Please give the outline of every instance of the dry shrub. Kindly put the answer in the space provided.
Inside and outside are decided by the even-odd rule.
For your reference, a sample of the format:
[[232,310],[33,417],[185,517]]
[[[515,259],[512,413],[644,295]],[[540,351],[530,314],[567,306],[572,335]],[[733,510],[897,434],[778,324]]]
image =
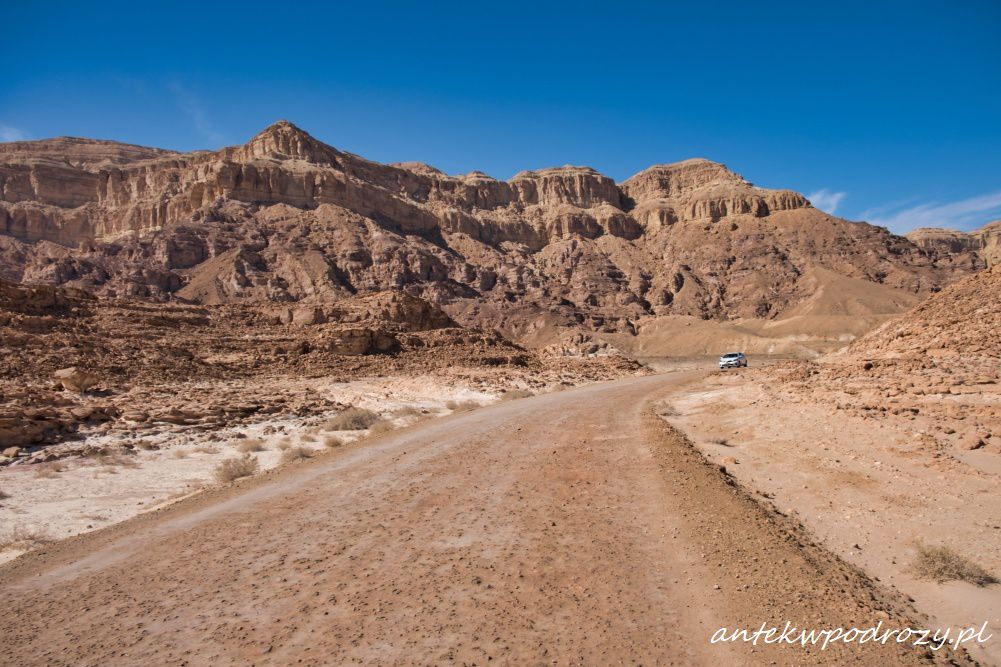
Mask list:
[[138,449],[150,451],[151,450],[158,450],[160,446],[155,443],[148,440],[140,440],[135,443],[135,445]]
[[380,420],[372,425],[369,430],[369,435],[379,435],[396,429],[396,425],[390,420]]
[[938,546],[918,544],[918,556],[914,564],[915,573],[921,578],[933,580],[939,583],[956,580],[963,581],[980,586],[985,586],[999,581],[978,564],[958,553],[950,547],[943,545]]
[[53,478],[57,477],[58,473],[65,471],[66,467],[62,462],[54,461],[53,462],[40,466],[35,475],[38,478]]
[[280,440],[276,446],[278,450],[283,451],[283,452],[289,449],[292,445],[291,438],[286,437]]
[[254,475],[259,469],[259,463],[258,459],[248,453],[241,457],[229,459],[220,462],[216,468],[215,473],[216,479],[222,483],[228,483],[240,478]]
[[317,437],[311,433],[306,433],[300,436],[300,441],[311,443],[317,442]]
[[459,401],[451,400],[446,403],[446,408],[454,412],[462,412],[472,410],[481,407],[480,403],[473,401]]
[[331,431],[363,430],[370,427],[379,420],[378,414],[366,409],[353,407],[349,407],[328,420],[324,426],[324,430]]
[[187,458],[188,454],[187,450],[181,449],[177,449],[172,452],[172,457],[176,459],[183,459]]
[[728,447],[730,446],[728,440],[722,437],[716,437],[710,439],[710,443],[713,444]]
[[119,453],[105,453],[97,456],[97,462],[102,465],[108,468],[122,467],[133,468],[139,467],[139,464],[129,456]]
[[421,410],[408,405],[395,410],[391,413],[394,418],[421,417],[425,416],[425,413]]
[[215,454],[219,452],[218,448],[210,445],[201,445],[193,449],[196,453],[209,454]]
[[332,435],[329,435],[324,438],[324,446],[328,448],[336,448],[342,446],[344,443],[342,439]]
[[500,397],[500,401],[504,401],[515,400],[530,397],[535,395],[534,393],[528,390],[520,389],[515,389],[504,392]]
[[294,447],[290,447],[284,450],[281,459],[281,463],[288,463],[311,458],[314,452],[310,449],[305,447],[298,446]]
[[656,410],[656,415],[663,417],[677,417],[681,414],[675,407],[670,404],[666,403],[661,403]]
[[262,441],[258,439],[247,439],[238,444],[235,449],[242,453],[247,453],[263,451],[266,449]]
[[10,549],[14,549],[26,551],[36,548],[54,540],[43,531],[33,530],[21,525],[14,527],[8,534],[0,538],[0,551]]

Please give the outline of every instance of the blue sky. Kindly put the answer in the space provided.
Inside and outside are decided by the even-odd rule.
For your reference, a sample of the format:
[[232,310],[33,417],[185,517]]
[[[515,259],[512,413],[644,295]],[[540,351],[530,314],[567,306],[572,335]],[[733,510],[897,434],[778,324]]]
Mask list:
[[0,74],[0,141],[74,134],[182,150],[239,144],[276,119],[287,118],[329,144],[382,162],[421,160],[453,174],[478,169],[504,179],[523,169],[566,164],[588,165],[620,180],[652,164],[699,156],[723,162],[758,185],[800,190],[821,207],[848,218],[873,221],[899,232],[921,225],[948,225],[968,229],[1001,216],[1001,1],[957,0],[950,2],[790,2],[522,3],[255,3],[119,3],[111,0],[98,3],[11,2],[4,10],[6,65]]

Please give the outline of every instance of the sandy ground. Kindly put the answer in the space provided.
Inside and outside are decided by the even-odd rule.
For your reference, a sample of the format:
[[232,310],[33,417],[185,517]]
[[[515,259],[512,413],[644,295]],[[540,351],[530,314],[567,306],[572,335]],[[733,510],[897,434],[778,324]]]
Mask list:
[[[25,551],[26,543],[3,544],[13,534],[29,534],[41,540],[62,538],[117,523],[215,484],[214,471],[221,461],[241,455],[236,448],[250,438],[259,440],[266,449],[255,454],[263,471],[279,465],[283,447],[300,446],[322,452],[326,435],[333,435],[346,443],[366,436],[368,431],[328,431],[322,426],[334,412],[304,418],[292,417],[262,419],[251,424],[212,430],[173,428],[145,433],[141,439],[160,448],[153,450],[136,449],[133,455],[101,458],[76,457],[56,463],[0,467],[0,522],[0,562],[11,560]],[[499,400],[497,391],[427,378],[391,377],[360,381],[332,383],[320,380],[303,380],[301,390],[323,394],[332,401],[373,410],[399,427],[451,413],[448,404],[486,404]],[[136,440],[135,432],[89,435],[87,443],[113,450],[117,444]]]
[[751,627],[788,620],[819,627],[913,622],[907,604],[813,542],[795,523],[755,502],[648,409],[649,400],[674,390],[693,373],[625,380],[508,402],[420,424],[187,499],[112,527],[56,543],[0,567],[0,663],[30,665],[203,664],[703,664],[926,664],[920,653],[894,645],[836,645],[821,653],[817,648],[708,644],[718,626]]
[[[920,418],[865,419],[840,410],[832,403],[792,399],[757,381],[754,367],[710,376],[669,399],[669,422],[686,432],[710,459],[726,466],[736,479],[803,523],[833,552],[916,600],[918,609],[929,615],[936,627],[981,625],[986,620],[996,632],[1001,632],[1001,584],[984,587],[957,581],[940,584],[919,579],[911,569],[918,543],[947,545],[976,561],[996,576],[1001,575],[1001,518],[997,502],[1001,494],[1001,456],[986,449],[935,455],[920,443],[927,426]],[[1001,643],[997,636],[975,655],[989,664],[1001,664]]]

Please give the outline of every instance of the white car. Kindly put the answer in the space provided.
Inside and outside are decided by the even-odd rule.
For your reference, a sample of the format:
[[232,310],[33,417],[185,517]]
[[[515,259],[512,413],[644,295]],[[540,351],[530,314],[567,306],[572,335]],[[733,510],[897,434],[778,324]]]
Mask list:
[[744,353],[727,353],[719,358],[719,368],[722,369],[742,367],[747,367],[747,359]]

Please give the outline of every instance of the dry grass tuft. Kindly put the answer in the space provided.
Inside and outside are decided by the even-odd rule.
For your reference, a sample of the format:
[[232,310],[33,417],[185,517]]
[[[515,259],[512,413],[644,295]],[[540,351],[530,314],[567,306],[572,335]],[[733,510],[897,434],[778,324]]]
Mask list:
[[530,397],[535,395],[532,391],[521,389],[514,389],[505,392],[500,396],[500,400],[503,401],[515,400]]
[[202,445],[195,447],[193,451],[197,453],[208,454],[215,454],[219,452],[219,450],[217,447],[209,445]]
[[259,463],[258,459],[248,453],[238,458],[227,459],[219,463],[215,471],[215,475],[217,480],[222,483],[228,483],[240,478],[251,476],[258,472],[259,468]]
[[446,408],[454,412],[462,412],[472,410],[481,407],[480,403],[473,401],[459,401],[451,400],[446,403]]
[[177,449],[172,452],[172,458],[179,459],[184,459],[188,457],[188,451],[183,449]]
[[933,580],[939,583],[956,580],[963,581],[980,586],[984,586],[999,582],[996,578],[985,570],[978,564],[958,553],[948,546],[943,545],[939,546],[918,544],[918,557],[914,564],[914,572],[921,578]]
[[53,539],[46,532],[26,528],[25,526],[15,526],[8,534],[0,538],[0,551],[11,549],[26,551],[33,549],[53,541]]
[[120,453],[102,453],[97,458],[97,463],[108,468],[124,467],[131,468],[136,468],[140,466],[136,461],[127,455]]
[[342,446],[344,443],[342,439],[332,435],[329,435],[324,438],[324,446],[328,448],[336,448]]
[[289,449],[292,445],[291,438],[286,437],[280,440],[276,446],[277,449],[284,452]]
[[281,463],[291,463],[297,461],[311,458],[314,453],[311,449],[305,447],[297,446],[284,449],[281,459]]
[[712,444],[729,447],[730,445],[727,439],[722,437],[716,437],[711,439],[708,441]]
[[242,453],[247,453],[263,451],[266,449],[262,441],[258,439],[248,439],[239,443],[236,447],[237,450]]
[[367,409],[350,407],[329,419],[324,426],[324,430],[331,431],[363,430],[370,427],[379,420],[378,414]]
[[661,403],[655,410],[656,414],[661,417],[677,417],[682,414],[673,405],[666,403]]
[[392,411],[391,415],[395,418],[422,417],[427,416],[422,410],[409,406],[405,406]]
[[47,464],[41,465],[35,473],[35,477],[40,479],[53,478],[57,477],[59,473],[66,471],[66,465],[58,461],[54,461]]
[[317,442],[317,438],[314,434],[310,433],[306,433],[300,436],[300,441],[302,442],[313,443]]
[[378,435],[397,429],[396,425],[391,420],[380,420],[372,425],[369,430],[369,435]]

